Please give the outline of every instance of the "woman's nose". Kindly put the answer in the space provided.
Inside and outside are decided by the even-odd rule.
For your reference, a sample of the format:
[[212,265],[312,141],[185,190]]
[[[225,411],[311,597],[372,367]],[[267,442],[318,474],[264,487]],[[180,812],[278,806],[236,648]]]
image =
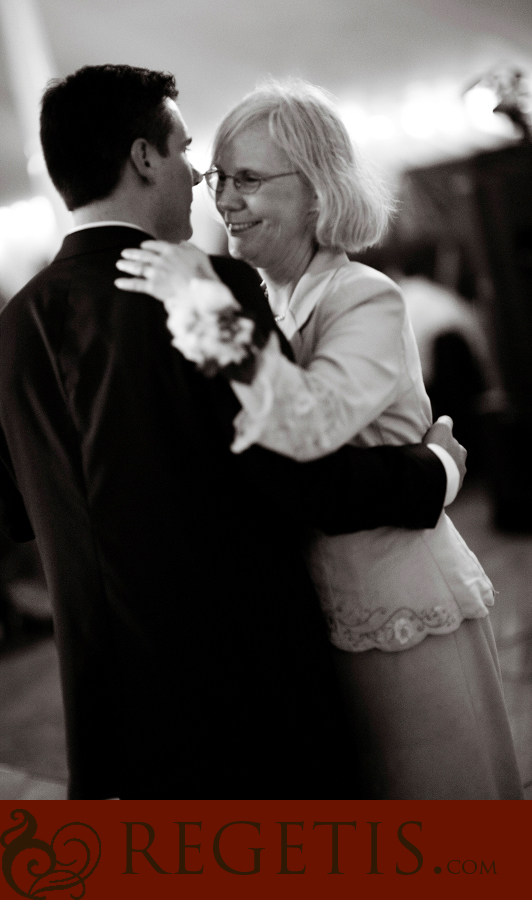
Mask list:
[[233,179],[227,178],[221,189],[216,195],[216,205],[219,210],[242,209],[245,205],[245,200],[241,192],[235,188]]

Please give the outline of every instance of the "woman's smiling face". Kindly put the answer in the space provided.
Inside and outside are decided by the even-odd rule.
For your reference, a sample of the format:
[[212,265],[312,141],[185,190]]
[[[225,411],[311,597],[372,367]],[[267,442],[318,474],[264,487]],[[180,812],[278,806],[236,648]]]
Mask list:
[[[244,260],[253,266],[267,271],[280,268],[290,270],[290,259],[299,259],[302,253],[314,244],[314,191],[300,175],[296,173],[262,183],[257,192],[249,194],[238,192],[231,177],[226,180],[222,191],[216,198],[217,208],[224,220],[229,235],[229,251],[233,257]],[[272,139],[269,133],[267,122],[263,120],[241,131],[221,149],[214,163],[222,174],[233,176],[243,172],[257,176],[270,176],[294,171],[294,165]]]

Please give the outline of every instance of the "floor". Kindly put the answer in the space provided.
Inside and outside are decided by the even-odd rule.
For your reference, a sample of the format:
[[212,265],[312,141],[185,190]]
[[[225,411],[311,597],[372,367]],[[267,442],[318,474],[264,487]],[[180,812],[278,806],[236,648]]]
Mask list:
[[[64,727],[59,686],[57,657],[52,635],[33,634],[16,647],[0,644],[0,799],[11,800],[46,799],[65,799],[67,774],[64,750]],[[465,489],[450,510],[453,520],[471,548],[480,559],[499,593],[491,618],[498,644],[506,698],[526,799],[532,799],[532,602],[532,535],[500,533],[492,527],[490,504],[480,484]]]

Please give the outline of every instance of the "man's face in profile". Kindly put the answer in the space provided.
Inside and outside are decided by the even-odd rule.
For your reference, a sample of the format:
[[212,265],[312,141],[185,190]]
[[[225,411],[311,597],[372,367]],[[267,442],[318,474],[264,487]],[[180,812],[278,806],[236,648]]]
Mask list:
[[174,242],[188,240],[192,234],[190,218],[192,199],[192,187],[200,181],[201,177],[188,159],[188,150],[191,140],[187,127],[174,100],[166,99],[164,102],[172,122],[172,129],[167,140],[167,155],[160,158],[160,165],[158,169],[156,187],[159,201],[157,212],[157,238]]

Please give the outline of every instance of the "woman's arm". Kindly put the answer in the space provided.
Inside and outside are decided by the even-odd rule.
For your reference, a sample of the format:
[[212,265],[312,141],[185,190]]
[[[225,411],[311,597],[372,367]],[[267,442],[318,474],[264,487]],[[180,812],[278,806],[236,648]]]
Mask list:
[[285,359],[279,351],[273,336],[261,357],[258,372],[251,386],[232,384],[243,408],[235,420],[236,436],[232,449],[238,453],[254,442],[300,461],[308,461],[332,452],[349,441],[366,426],[377,418],[396,398],[403,366],[402,334],[405,312],[401,293],[369,278],[354,290],[345,279],[330,286],[326,310],[316,309],[314,315],[321,316],[311,356],[303,369]]

